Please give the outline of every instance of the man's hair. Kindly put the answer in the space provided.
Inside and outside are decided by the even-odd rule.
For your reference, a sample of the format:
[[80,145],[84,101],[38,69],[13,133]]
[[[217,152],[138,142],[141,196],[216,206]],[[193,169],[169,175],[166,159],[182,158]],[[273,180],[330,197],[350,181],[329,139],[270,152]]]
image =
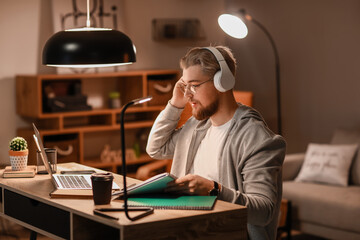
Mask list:
[[[186,69],[191,66],[200,65],[202,70],[204,74],[211,76],[215,75],[216,72],[220,70],[220,66],[213,53],[206,49],[201,47],[196,47],[189,50],[184,57],[180,59],[180,66],[182,69]],[[230,70],[235,77],[236,67],[236,60],[233,55],[231,51],[228,47],[222,46],[216,46],[215,48],[221,53],[225,60]]]

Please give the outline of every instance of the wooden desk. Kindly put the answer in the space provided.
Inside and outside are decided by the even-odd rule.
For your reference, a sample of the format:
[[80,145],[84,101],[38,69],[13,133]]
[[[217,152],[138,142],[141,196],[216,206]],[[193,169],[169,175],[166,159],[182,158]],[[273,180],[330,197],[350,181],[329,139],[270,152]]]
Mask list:
[[[188,210],[155,210],[153,214],[133,222],[127,219],[123,212],[110,213],[121,218],[117,221],[101,217],[93,214],[94,204],[92,199],[51,199],[49,194],[54,188],[48,175],[36,175],[35,178],[9,179],[0,178],[0,216],[13,221],[27,228],[35,231],[54,239],[161,239],[247,239],[246,224],[246,208],[241,206],[218,200],[212,211]],[[82,165],[74,163],[58,164],[58,170],[91,169]],[[114,207],[122,207],[122,201],[116,200],[109,204]],[[121,175],[115,175],[115,180],[121,187],[122,181]],[[128,184],[139,181],[129,178]],[[140,214],[135,212],[129,214]]]

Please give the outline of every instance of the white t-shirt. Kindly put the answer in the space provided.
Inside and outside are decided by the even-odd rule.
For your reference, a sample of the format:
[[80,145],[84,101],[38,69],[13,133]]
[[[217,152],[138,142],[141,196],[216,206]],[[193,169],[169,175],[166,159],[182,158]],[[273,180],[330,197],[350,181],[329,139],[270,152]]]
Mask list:
[[197,151],[191,171],[192,174],[195,174],[214,181],[219,181],[218,176],[219,176],[218,165],[220,150],[224,141],[227,131],[229,128],[231,123],[231,119],[228,122],[220,126],[211,126],[208,130]]

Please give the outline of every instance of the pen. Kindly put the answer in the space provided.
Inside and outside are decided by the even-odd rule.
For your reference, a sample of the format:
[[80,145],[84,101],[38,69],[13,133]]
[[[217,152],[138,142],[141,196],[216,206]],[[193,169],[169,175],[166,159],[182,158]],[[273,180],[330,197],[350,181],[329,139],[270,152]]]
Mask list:
[[[124,211],[124,207],[120,207],[122,208],[98,208],[94,210],[95,212],[95,210],[101,212],[111,212],[120,211]],[[148,211],[149,209],[149,207],[128,207],[128,211]]]
[[[145,211],[145,212],[133,217],[133,218],[131,219],[136,220],[154,213],[154,208],[150,207],[128,207],[127,210],[130,211]],[[103,213],[101,212],[108,212],[121,211],[125,211],[125,208],[121,207],[123,208],[100,208],[94,209],[94,213],[99,215],[105,217],[117,220],[118,218],[113,217]]]
[[115,220],[119,220],[119,218],[115,217],[105,214],[100,211],[96,209],[94,209],[93,212],[94,214],[100,216],[111,219]]

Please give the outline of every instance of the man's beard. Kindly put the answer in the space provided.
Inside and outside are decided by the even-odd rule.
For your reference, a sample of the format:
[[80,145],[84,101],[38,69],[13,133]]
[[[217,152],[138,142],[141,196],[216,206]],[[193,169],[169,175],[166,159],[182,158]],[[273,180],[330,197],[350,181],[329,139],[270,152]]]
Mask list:
[[216,98],[211,104],[206,107],[200,107],[198,111],[196,112],[195,112],[194,108],[192,112],[194,117],[198,120],[204,120],[209,118],[213,115],[218,111],[219,103],[219,98]]

